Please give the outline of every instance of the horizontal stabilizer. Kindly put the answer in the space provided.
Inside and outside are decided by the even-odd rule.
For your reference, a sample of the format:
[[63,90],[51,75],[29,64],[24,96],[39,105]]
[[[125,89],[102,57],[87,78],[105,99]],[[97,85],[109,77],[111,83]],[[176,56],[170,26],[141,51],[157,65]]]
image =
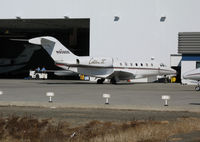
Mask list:
[[20,41],[25,42],[29,41],[29,39],[11,39],[9,40],[16,41]]

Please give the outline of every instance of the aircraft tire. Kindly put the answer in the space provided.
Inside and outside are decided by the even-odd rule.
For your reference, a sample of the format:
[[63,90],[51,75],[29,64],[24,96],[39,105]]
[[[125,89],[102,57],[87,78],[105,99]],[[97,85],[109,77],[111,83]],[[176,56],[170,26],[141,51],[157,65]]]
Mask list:
[[40,79],[38,73],[36,76],[36,80],[39,80]]
[[200,87],[198,86],[196,86],[195,89],[196,91],[200,91]]
[[113,78],[110,80],[110,84],[117,84],[116,80]]
[[105,79],[98,79],[97,82],[97,84],[103,84],[104,80]]

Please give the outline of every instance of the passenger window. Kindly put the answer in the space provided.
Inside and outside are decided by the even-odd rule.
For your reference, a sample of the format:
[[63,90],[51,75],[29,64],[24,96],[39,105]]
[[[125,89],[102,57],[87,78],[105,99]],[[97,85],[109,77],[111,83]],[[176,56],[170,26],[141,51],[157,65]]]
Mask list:
[[142,62],[141,65],[142,66],[143,66]]
[[139,66],[137,65],[139,64],[135,63],[136,66]]
[[120,63],[120,66],[122,66],[122,63]]
[[130,63],[131,66],[134,66],[132,65],[134,64]]
[[146,63],[147,68],[148,67],[148,63]]
[[127,66],[128,65],[125,61],[125,66]]
[[151,63],[152,68],[153,67],[153,63]]

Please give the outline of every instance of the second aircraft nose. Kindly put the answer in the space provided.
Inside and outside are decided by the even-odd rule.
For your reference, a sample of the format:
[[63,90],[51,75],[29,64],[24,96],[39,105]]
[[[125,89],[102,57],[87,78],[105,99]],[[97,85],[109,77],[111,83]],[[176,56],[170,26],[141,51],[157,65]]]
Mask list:
[[189,75],[188,77],[188,73],[184,73],[186,74],[183,74],[183,78],[186,79],[188,79]]

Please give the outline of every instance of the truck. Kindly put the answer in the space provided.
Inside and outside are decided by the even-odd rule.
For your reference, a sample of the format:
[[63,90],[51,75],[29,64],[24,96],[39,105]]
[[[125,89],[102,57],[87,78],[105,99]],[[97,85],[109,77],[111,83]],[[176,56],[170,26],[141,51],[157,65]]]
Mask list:
[[40,80],[41,79],[46,80],[48,78],[48,74],[45,72],[39,72],[31,70],[30,69],[29,75],[31,78],[32,79]]

